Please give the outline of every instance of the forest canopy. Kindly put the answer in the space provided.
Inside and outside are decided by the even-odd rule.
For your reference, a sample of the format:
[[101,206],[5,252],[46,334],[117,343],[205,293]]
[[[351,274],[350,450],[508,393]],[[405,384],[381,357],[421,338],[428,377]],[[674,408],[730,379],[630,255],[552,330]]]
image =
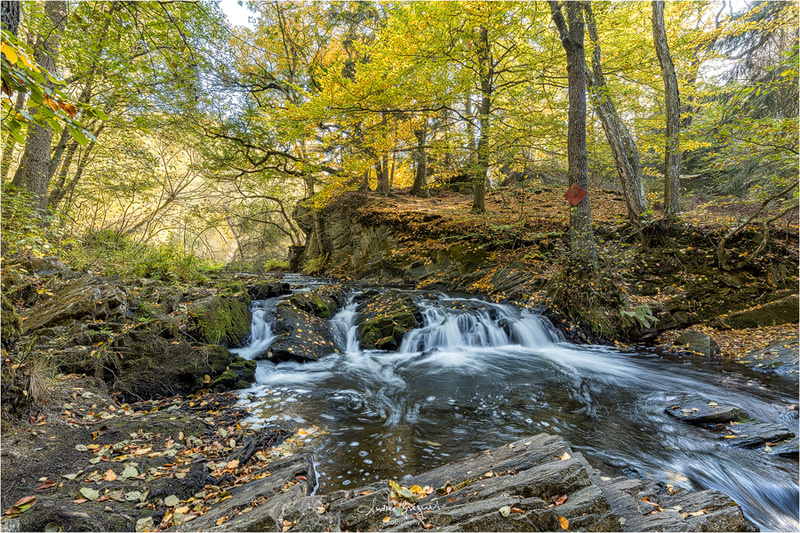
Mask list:
[[[776,214],[796,213],[798,134],[798,3],[777,1],[639,2],[244,2],[251,13],[248,26],[231,24],[219,2],[69,2],[3,2],[2,65],[2,165],[4,252],[47,253],[43,246],[68,245],[71,239],[156,245],[172,254],[259,266],[285,258],[287,245],[306,245],[306,235],[291,216],[298,202],[319,210],[346,191],[360,190],[386,195],[402,189],[422,198],[445,188],[473,195],[472,212],[483,213],[486,190],[505,191],[514,184],[567,186],[573,182],[567,147],[572,98],[585,103],[585,189],[615,190],[624,195],[631,224],[662,215],[679,216],[682,208],[708,201],[742,201],[779,207]],[[585,89],[575,93],[572,75],[585,77]]]

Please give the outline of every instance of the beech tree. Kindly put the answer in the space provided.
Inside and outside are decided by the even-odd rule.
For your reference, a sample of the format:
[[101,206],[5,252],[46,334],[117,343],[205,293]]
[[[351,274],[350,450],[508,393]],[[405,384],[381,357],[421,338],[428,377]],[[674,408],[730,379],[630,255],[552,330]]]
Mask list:
[[585,3],[586,14],[586,23],[593,48],[591,59],[591,68],[586,70],[590,98],[599,117],[612,152],[616,168],[619,175],[629,214],[634,223],[648,208],[639,152],[634,138],[620,117],[604,75],[601,58],[601,45],[597,30],[597,25],[590,2]]
[[[12,181],[13,185],[30,193],[37,211],[42,215],[46,212],[49,181],[52,175],[49,171],[51,161],[50,154],[50,147],[53,131],[50,126],[34,123],[29,125],[28,134],[23,155],[16,173]],[[37,39],[35,49],[35,61],[49,72],[55,72],[60,42],[67,15],[67,4],[65,0],[56,0],[45,3],[45,11],[49,25],[43,27]]]
[[[569,184],[571,188],[576,186],[588,193],[588,171],[586,149],[586,68],[584,46],[584,2],[566,2],[566,22],[562,12],[562,7],[557,1],[549,0],[551,13],[567,57],[567,65],[569,100],[568,131],[567,147]],[[594,267],[597,261],[596,249],[592,225],[590,197],[587,193],[579,202],[570,209],[570,244],[572,257],[587,270]]]
[[674,218],[681,214],[680,195],[680,171],[682,155],[678,142],[678,136],[680,132],[680,103],[678,82],[668,44],[664,21],[664,0],[652,0],[652,30],[655,47],[661,69],[665,90],[666,140],[664,163],[664,213],[667,218]]

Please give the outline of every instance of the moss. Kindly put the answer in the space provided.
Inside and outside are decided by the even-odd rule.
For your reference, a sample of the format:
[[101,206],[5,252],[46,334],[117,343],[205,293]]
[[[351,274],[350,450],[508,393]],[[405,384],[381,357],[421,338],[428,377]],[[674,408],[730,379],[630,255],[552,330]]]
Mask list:
[[1,325],[0,328],[0,337],[2,337],[2,342],[4,346],[12,346],[22,333],[21,324],[21,319],[14,306],[11,301],[7,299],[5,295],[2,295],[2,314],[0,314]]
[[227,347],[240,346],[246,341],[250,333],[251,315],[248,305],[239,299],[219,296],[214,296],[195,302],[189,310],[189,333],[198,341],[210,344],[219,344]]

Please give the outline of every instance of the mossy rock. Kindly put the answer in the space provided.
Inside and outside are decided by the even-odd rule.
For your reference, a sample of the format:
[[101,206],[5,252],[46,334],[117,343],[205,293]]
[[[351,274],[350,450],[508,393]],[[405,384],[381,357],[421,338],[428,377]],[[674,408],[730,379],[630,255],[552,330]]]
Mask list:
[[793,323],[797,323],[800,313],[800,308],[798,305],[798,295],[795,294],[766,304],[760,307],[732,314],[724,319],[724,324],[733,328],[756,328]]
[[287,283],[283,283],[276,280],[260,280],[248,286],[247,290],[250,296],[254,300],[263,300],[291,293],[291,286]]
[[276,318],[273,329],[277,337],[268,350],[264,353],[258,355],[255,359],[267,359],[275,362],[284,361],[296,361],[303,362],[316,360],[335,351],[335,346],[331,338],[331,331],[328,323],[315,315],[297,307],[290,299],[279,302],[276,308]]
[[334,286],[332,287],[325,287],[305,292],[298,293],[288,298],[288,301],[297,308],[320,318],[328,319],[332,317],[344,301],[344,293],[340,286]]
[[216,392],[221,392],[234,389],[248,388],[251,383],[255,382],[255,371],[257,367],[256,361],[248,360],[239,357],[235,357],[228,367],[219,377],[212,381],[210,388]]
[[7,299],[5,295],[2,295],[2,314],[0,314],[1,327],[0,330],[0,335],[4,347],[11,347],[15,344],[17,340],[22,334],[21,319],[14,306],[11,301]]
[[209,386],[204,376],[209,376],[213,380],[226,372],[235,356],[224,347],[212,344],[196,346],[186,342],[173,343],[161,338],[154,338],[149,342],[140,344],[120,358],[108,360],[106,364],[112,371],[105,376],[110,382],[110,389],[132,400],[162,398],[180,394],[189,394]]
[[409,295],[398,291],[389,291],[381,294],[365,293],[359,307],[359,339],[361,347],[365,349],[372,349],[395,350],[399,347],[406,333],[422,324],[423,320],[420,312]]
[[188,330],[190,335],[199,342],[211,344],[217,344],[227,347],[241,346],[249,337],[251,322],[251,313],[247,304],[241,300],[234,297],[218,296],[211,296],[192,303],[188,311]]
[[80,279],[67,283],[56,290],[53,298],[32,310],[22,327],[25,333],[35,332],[42,328],[50,327],[69,326],[76,321],[82,321],[89,319],[94,322],[99,321],[125,323],[128,308],[126,292],[122,286],[100,277],[88,279]]

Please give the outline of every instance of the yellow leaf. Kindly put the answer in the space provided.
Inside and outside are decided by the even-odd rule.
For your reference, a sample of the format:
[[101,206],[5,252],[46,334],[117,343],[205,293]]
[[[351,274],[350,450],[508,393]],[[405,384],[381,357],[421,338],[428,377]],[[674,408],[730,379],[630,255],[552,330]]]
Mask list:
[[562,460],[567,460],[571,458],[572,457],[568,454],[570,453],[565,452],[560,458]]
[[18,60],[18,56],[15,50],[9,45],[5,43],[0,43],[0,49],[5,56],[11,65],[15,65]]
[[29,58],[25,52],[20,50],[19,52],[18,50],[19,59],[25,66],[34,70],[37,72],[41,72],[40,71],[33,62],[31,62]]
[[568,519],[560,515],[557,515],[560,525],[562,529],[567,530],[569,527],[569,523]]
[[233,460],[229,462],[228,462],[226,466],[227,468],[232,469],[237,468],[235,467],[239,466],[239,460]]
[[103,476],[103,479],[107,481],[113,481],[117,479],[117,476],[113,470],[109,469]]
[[383,523],[387,523],[392,519],[388,516],[385,516],[382,520]]

